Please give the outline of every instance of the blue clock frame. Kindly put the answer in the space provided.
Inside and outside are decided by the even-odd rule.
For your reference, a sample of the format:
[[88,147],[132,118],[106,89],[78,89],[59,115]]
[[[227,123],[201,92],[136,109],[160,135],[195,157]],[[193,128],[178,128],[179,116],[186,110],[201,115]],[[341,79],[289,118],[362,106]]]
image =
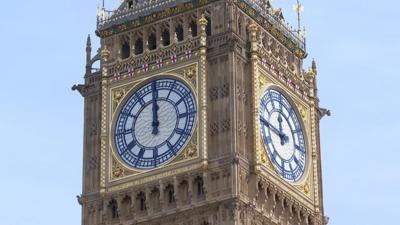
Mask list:
[[169,77],[163,76],[163,77],[148,81],[143,83],[130,94],[120,108],[114,126],[114,145],[119,156],[125,164],[134,169],[145,170],[156,168],[167,163],[176,157],[184,148],[193,134],[196,123],[196,118],[197,110],[196,99],[191,88],[183,81],[174,77]]
[[265,91],[261,98],[259,110],[260,114],[260,121],[262,138],[266,152],[275,168],[284,180],[292,183],[300,181],[305,173],[307,162],[307,148],[305,136],[302,125],[300,121],[296,110],[285,95],[278,88],[272,87],[265,90]]

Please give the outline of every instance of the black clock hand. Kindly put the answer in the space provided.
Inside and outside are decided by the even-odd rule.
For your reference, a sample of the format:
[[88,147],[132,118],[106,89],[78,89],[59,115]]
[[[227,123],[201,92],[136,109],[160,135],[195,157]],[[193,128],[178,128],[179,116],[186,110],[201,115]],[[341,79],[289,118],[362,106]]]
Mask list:
[[281,145],[284,145],[286,143],[287,137],[283,132],[283,128],[282,124],[283,120],[281,115],[279,112],[278,120],[279,124],[279,128],[281,141]]
[[268,127],[272,129],[271,130],[281,137],[281,132],[271,124],[263,118],[261,117],[260,119],[263,124]]
[[159,107],[157,104],[158,92],[156,89],[156,82],[153,82],[152,85],[152,106],[153,118],[152,125],[153,129],[152,134],[155,135],[159,133],[158,126],[159,128],[158,113]]

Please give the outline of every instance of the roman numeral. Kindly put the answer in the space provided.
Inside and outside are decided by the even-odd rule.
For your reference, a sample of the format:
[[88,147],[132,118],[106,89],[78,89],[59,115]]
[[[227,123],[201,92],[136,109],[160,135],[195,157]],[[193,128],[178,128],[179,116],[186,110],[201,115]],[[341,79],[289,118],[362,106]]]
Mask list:
[[136,143],[137,142],[133,141],[127,145],[127,149],[128,151],[132,150],[135,145],[136,147]]
[[187,92],[184,96],[183,95],[181,99],[179,99],[179,101],[175,103],[176,106],[180,104],[190,93],[191,92]]
[[268,136],[264,138],[265,142],[268,144],[272,143],[272,140],[270,136]]
[[305,151],[301,146],[297,145],[295,145],[295,148],[300,151],[300,152],[305,153]]
[[194,112],[187,112],[183,113],[178,116],[179,119],[183,118],[196,113],[196,111],[192,111]]
[[174,81],[170,88],[169,92],[166,98],[169,99],[169,97],[172,91],[175,87],[176,83],[176,81]]
[[173,148],[172,144],[168,141],[167,140],[167,145],[169,149],[172,149]]
[[189,136],[190,134],[190,133],[182,129],[178,128],[177,129],[176,127],[175,132],[180,135],[185,135]]

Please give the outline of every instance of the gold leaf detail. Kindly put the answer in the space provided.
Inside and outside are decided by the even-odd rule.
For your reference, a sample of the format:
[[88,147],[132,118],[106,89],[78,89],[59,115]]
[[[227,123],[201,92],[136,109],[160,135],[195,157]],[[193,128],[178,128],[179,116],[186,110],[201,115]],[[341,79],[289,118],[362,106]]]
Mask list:
[[306,114],[306,110],[301,106],[298,107],[300,115],[305,122],[307,117]]
[[308,194],[309,194],[310,190],[310,187],[308,183],[306,183],[303,188],[305,193]]
[[117,103],[117,104],[121,101],[125,94],[125,91],[123,90],[117,90],[116,92],[115,90],[114,97],[114,101],[118,102]]
[[191,81],[191,80],[195,78],[196,72],[195,67],[190,67],[186,69],[185,69],[183,73],[184,77],[187,79]]
[[263,153],[261,159],[263,163],[266,163],[267,161],[267,156],[264,154]]
[[120,166],[116,165],[114,165],[112,169],[112,172],[113,178],[119,178],[123,176],[124,172],[124,171]]
[[191,143],[187,148],[187,149],[184,155],[184,158],[191,158],[195,156],[197,152],[197,146],[193,143]]

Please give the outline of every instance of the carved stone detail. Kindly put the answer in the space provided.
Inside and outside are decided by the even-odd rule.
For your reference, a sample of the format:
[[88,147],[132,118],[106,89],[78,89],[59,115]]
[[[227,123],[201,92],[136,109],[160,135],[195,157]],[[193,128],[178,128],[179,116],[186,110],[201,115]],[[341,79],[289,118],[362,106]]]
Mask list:
[[228,83],[224,83],[223,85],[211,87],[208,91],[209,98],[211,102],[213,102],[219,99],[221,99],[229,97],[230,93],[230,84]]

